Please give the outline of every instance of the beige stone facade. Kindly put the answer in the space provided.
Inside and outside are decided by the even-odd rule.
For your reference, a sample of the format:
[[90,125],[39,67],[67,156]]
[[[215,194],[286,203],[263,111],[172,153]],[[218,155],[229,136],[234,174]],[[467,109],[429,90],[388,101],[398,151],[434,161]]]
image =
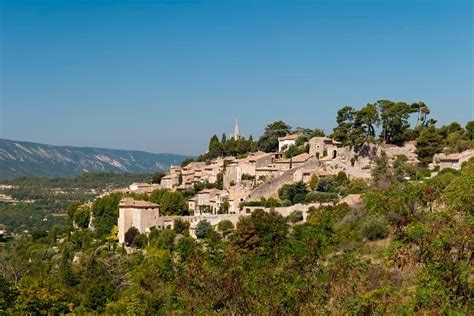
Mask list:
[[142,194],[148,194],[152,192],[157,189],[161,188],[162,187],[158,184],[142,183],[134,183],[130,185],[129,188],[128,192],[130,192]]
[[275,155],[274,153],[268,153],[259,152],[248,155],[248,157],[241,159],[236,159],[228,162],[224,173],[223,184],[225,189],[238,184],[242,182],[242,176],[253,177],[254,179],[257,175],[257,170],[260,168],[265,167],[272,164],[274,159]]
[[144,233],[148,232],[149,228],[156,225],[160,214],[159,211],[159,205],[145,201],[139,201],[132,198],[123,198],[119,204],[118,231],[118,235],[119,243],[124,243],[125,239],[125,233],[132,227],[137,228],[140,233]]
[[434,156],[433,161],[433,166],[439,166],[440,171],[441,170],[449,168],[459,170],[464,162],[466,162],[474,157],[474,149],[470,149],[460,153],[447,154],[449,155],[443,154],[438,154]]

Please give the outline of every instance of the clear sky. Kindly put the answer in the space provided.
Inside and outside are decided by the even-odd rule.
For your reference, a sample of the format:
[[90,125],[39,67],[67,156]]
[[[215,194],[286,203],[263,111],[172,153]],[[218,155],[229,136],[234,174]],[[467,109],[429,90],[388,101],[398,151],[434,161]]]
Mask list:
[[204,150],[212,133],[232,132],[235,119],[239,119],[241,130],[247,135],[259,136],[267,123],[280,118],[292,125],[331,130],[335,124],[335,113],[343,104],[358,107],[382,98],[410,102],[422,100],[431,107],[433,116],[442,124],[455,120],[464,123],[473,118],[473,3],[468,0],[429,0],[225,1],[41,1],[1,0],[1,78],[0,137],[62,145],[91,146],[189,154],[196,154]]

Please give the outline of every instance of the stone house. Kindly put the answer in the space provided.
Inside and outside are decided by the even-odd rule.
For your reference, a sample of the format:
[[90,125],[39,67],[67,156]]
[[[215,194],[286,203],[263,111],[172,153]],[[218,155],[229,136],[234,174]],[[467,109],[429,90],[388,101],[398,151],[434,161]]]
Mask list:
[[173,173],[172,173],[165,176],[161,179],[161,187],[165,189],[171,189],[178,185],[179,183],[179,174]]
[[145,194],[151,193],[153,191],[161,187],[160,186],[159,184],[142,183],[133,183],[129,186],[129,190],[127,191],[131,192]]
[[331,159],[337,158],[339,151],[341,147],[341,143],[337,142],[330,138],[326,137],[314,137],[309,140],[309,154],[315,157],[319,158],[328,157]]
[[211,203],[211,200],[215,198],[221,191],[216,189],[204,189],[196,194],[196,204],[194,209],[195,215],[205,213],[212,214],[214,210],[213,207],[216,206]]
[[433,158],[433,166],[439,166],[440,170],[449,168],[459,170],[464,162],[469,160],[474,157],[474,149],[470,149],[463,152],[450,154],[447,155],[443,153],[441,154],[436,154]]
[[305,183],[309,183],[313,175],[319,176],[317,177],[321,179],[330,175],[330,173],[329,172],[321,168],[304,168],[297,170],[294,174],[294,182],[297,182],[302,181]]
[[158,220],[160,214],[159,211],[159,205],[151,202],[135,200],[132,198],[123,198],[119,204],[118,231],[118,235],[119,243],[124,243],[125,239],[125,233],[132,227],[137,228],[140,233],[144,233],[148,232],[150,227],[155,226]]
[[224,174],[223,180],[224,190],[234,185],[239,184],[242,180],[242,176],[244,175],[255,178],[257,174],[256,170],[260,168],[265,167],[271,164],[276,154],[270,153],[257,152],[249,155],[248,157],[231,161],[227,165]]
[[173,174],[177,174],[181,173],[182,169],[181,166],[175,165],[171,165],[170,170],[169,174],[170,173]]

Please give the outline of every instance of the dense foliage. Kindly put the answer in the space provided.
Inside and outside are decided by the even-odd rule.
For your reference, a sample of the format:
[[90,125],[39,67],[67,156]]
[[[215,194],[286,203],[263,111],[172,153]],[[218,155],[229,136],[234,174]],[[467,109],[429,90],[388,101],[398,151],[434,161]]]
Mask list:
[[[250,216],[242,217],[235,228],[230,222],[219,223],[216,230],[207,222],[201,222],[197,230],[198,240],[188,237],[186,224],[179,223],[174,230],[152,230],[147,236],[131,230],[126,241],[136,249],[128,255],[108,236],[97,240],[98,230],[106,232],[109,227],[105,210],[114,206],[115,197],[93,204],[94,216],[103,216],[107,224],[95,231],[67,226],[16,235],[13,239],[3,240],[0,249],[0,312],[44,314],[99,312],[141,314],[371,314],[470,314],[472,310],[472,268],[474,189],[474,159],[459,172],[448,170],[428,179],[402,182],[394,176],[386,188],[359,186],[365,190],[363,205],[351,207],[346,204],[311,207],[306,222],[301,222],[302,214],[297,210],[285,218],[275,212],[254,211]],[[342,175],[335,182],[344,180]]]
[[[93,203],[83,204],[105,190],[148,179],[158,183],[163,175],[85,175],[77,179],[18,179],[11,183],[16,187],[5,191],[20,200],[36,200],[32,203],[0,204],[0,234],[0,314],[78,314],[97,313],[120,314],[302,314],[306,315],[333,314],[379,315],[388,314],[472,314],[474,273],[472,265],[474,222],[474,160],[464,164],[461,171],[447,169],[436,173],[424,167],[437,152],[453,153],[473,147],[474,123],[470,121],[464,128],[455,123],[437,128],[434,120],[426,118],[430,109],[423,103],[410,104],[381,100],[357,110],[347,106],[339,111],[333,136],[348,146],[379,141],[395,144],[416,139],[421,168],[409,164],[406,156],[400,156],[391,162],[384,152],[376,159],[371,183],[361,179],[349,179],[344,172],[332,176],[312,177],[308,184],[301,182],[283,185],[279,191],[279,197],[241,203],[240,207],[256,207],[252,213],[241,217],[236,225],[227,219],[214,226],[203,219],[193,231],[197,239],[191,238],[189,223],[176,219],[173,229],[153,229],[145,235],[132,226],[125,234],[126,248],[117,243],[118,204],[124,194],[116,193],[95,199]],[[268,124],[262,137],[255,143],[251,138],[237,140],[212,137],[208,153],[198,158],[203,161],[224,155],[243,155],[254,150],[273,151],[278,147],[278,138],[294,131],[302,135],[287,156],[291,157],[308,147],[304,145],[311,137],[324,135],[323,131],[298,128],[293,130],[283,121]],[[188,215],[186,198],[205,188],[222,185],[222,172],[217,185],[201,184],[184,193],[158,189],[149,195],[129,194],[135,198],[160,204],[162,215]],[[341,204],[340,199],[352,193],[361,194],[361,203]],[[273,209],[267,212],[262,209],[295,205],[286,218]],[[412,129],[408,122],[416,114],[416,124]],[[228,213],[229,205],[223,205],[218,213]]]

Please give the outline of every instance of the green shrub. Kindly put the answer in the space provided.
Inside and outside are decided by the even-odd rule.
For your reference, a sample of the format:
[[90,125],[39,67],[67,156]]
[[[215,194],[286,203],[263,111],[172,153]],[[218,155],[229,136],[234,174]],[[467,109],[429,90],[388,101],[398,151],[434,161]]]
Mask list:
[[431,170],[430,170],[427,168],[422,168],[417,171],[416,176],[417,179],[429,178],[431,175]]
[[173,230],[174,230],[176,234],[181,234],[186,236],[189,235],[189,226],[190,226],[189,222],[187,222],[179,218],[178,218],[174,221]]
[[319,177],[315,174],[314,173],[311,177],[309,184],[310,188],[312,191],[316,190],[319,182]]
[[75,224],[79,227],[84,229],[88,227],[89,226],[90,216],[90,212],[89,208],[85,207],[80,207],[78,208],[77,208],[73,215],[73,219]]
[[303,213],[301,212],[302,211],[296,210],[294,211],[288,215],[287,219],[292,223],[296,223],[302,221],[303,221]]
[[440,176],[442,174],[447,174],[447,173],[456,175],[460,174],[460,171],[455,169],[450,168],[446,168],[440,171],[439,172]]
[[335,178],[336,182],[340,185],[343,185],[350,181],[347,175],[344,171],[340,171]]
[[389,230],[389,225],[387,221],[384,217],[376,215],[368,216],[365,220],[361,228],[361,236],[370,240],[376,240],[385,238],[388,234]]
[[138,248],[142,249],[146,247],[148,243],[148,239],[146,235],[144,234],[138,234],[134,239],[132,243],[132,246]]
[[132,226],[132,227],[129,228],[125,234],[125,244],[128,246],[132,245],[132,244],[134,240],[140,233],[138,229]]
[[262,198],[258,201],[249,201],[243,202],[239,204],[240,209],[243,209],[243,207],[248,206],[255,206],[271,208],[272,207],[277,207],[282,206],[280,202],[277,200],[273,198],[267,198],[269,199]]
[[281,187],[278,191],[279,197],[282,200],[289,200],[293,204],[299,203],[303,201],[304,200],[304,196],[308,193],[308,189],[306,188],[306,184],[301,181],[291,184],[286,184]]
[[332,193],[324,192],[312,191],[314,192],[310,192],[306,195],[305,202],[308,203],[313,203],[315,202],[324,203],[336,201],[340,198],[339,197],[337,193]]
[[213,229],[212,225],[206,220],[202,220],[197,224],[195,234],[198,239],[203,239],[207,237]]
[[337,183],[334,177],[332,176],[330,177],[322,178],[320,179],[317,187],[317,191],[324,192],[334,192],[335,188],[337,187]]
[[349,182],[350,193],[360,193],[366,191],[369,187],[367,183],[364,179],[360,178],[356,178],[354,179]]
[[234,228],[234,227],[233,223],[229,220],[223,220],[217,224],[217,230],[221,232],[223,236],[225,236],[229,234]]

